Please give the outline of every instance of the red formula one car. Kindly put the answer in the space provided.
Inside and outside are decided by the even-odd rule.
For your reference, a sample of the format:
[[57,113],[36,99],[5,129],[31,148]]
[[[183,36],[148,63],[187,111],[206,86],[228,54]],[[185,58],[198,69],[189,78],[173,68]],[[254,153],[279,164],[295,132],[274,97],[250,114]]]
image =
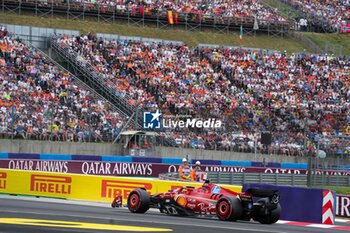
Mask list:
[[[227,221],[246,220],[248,221],[252,219],[263,224],[273,224],[279,220],[281,209],[279,202],[280,197],[277,191],[273,190],[259,189],[250,189],[245,192],[237,193],[219,186],[211,183],[207,179],[201,187],[196,188],[189,186],[185,186],[168,192],[151,195],[143,189],[136,189],[130,192],[127,202],[128,208],[132,213],[144,213],[150,208],[158,208],[163,213],[170,215],[190,216],[197,215],[215,215],[221,220]],[[257,202],[253,202],[253,197],[261,197]]]

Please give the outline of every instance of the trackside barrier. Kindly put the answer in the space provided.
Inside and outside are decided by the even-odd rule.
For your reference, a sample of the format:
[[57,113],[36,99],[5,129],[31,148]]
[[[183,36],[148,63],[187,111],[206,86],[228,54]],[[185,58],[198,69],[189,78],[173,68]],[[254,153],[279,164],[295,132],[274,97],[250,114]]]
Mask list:
[[322,189],[310,188],[294,187],[282,186],[263,184],[243,184],[243,191],[244,191],[250,188],[262,188],[273,189],[278,190],[281,197],[280,202],[282,209],[281,216],[280,220],[296,221],[316,223],[330,224],[334,224],[335,214],[335,206],[336,201],[335,199],[336,195],[334,191]]
[[[154,163],[169,164],[178,165],[182,164],[182,158],[163,158],[141,157],[126,156],[110,155],[86,155],[64,154],[44,154],[22,153],[16,153],[0,152],[0,159],[34,159],[47,160],[82,161],[93,161],[116,162],[141,162]],[[261,162],[243,161],[219,160],[209,160],[199,159],[202,165],[230,166],[245,167],[271,167],[280,168],[307,169],[307,164],[303,163],[267,163],[265,164]],[[195,164],[196,160],[190,160],[190,164]],[[343,170],[350,170],[350,167],[344,167]]]
[[[170,158],[148,157],[123,156],[113,155],[88,155],[66,154],[47,154],[25,153],[16,153],[0,152],[0,160],[8,159],[45,160],[70,161],[89,161],[112,162],[139,162],[148,163],[167,164],[178,165],[182,164],[182,158]],[[244,161],[222,160],[214,160],[198,159],[201,163],[202,165],[209,166],[234,167],[248,168],[253,167],[263,169],[271,169],[277,173],[289,173],[298,172],[294,174],[304,173],[308,167],[306,163],[297,163],[283,162],[279,163],[271,162],[266,163],[253,161]],[[329,171],[329,175],[338,174],[350,176],[350,166],[333,166]],[[188,162],[194,165],[197,159],[193,159]],[[211,170],[213,172],[217,172],[212,170]]]
[[[122,195],[124,205],[131,190],[141,187],[146,189],[151,194],[159,192],[165,192],[169,190],[184,186],[193,186],[197,187],[203,184],[200,183],[168,181],[146,178],[127,178],[102,176],[70,174],[64,174],[44,172],[27,171],[0,169],[0,193],[7,194],[28,195],[71,199],[104,202],[112,202],[112,201],[116,195]],[[241,192],[242,186],[222,185],[224,187],[237,192]]]

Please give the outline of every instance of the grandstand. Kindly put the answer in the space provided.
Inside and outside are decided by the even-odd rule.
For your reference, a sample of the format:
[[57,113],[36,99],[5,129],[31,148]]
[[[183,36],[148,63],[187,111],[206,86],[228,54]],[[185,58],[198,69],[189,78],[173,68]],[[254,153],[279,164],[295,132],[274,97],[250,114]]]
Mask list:
[[0,32],[1,60],[1,90],[2,96],[0,104],[1,106],[1,127],[0,136],[10,138],[19,138],[39,140],[68,141],[90,142],[97,141],[111,141],[116,131],[120,130],[125,120],[125,116],[119,115],[107,101],[101,98],[92,90],[78,80],[75,80],[68,71],[61,69],[46,57],[33,47],[29,46],[17,39],[3,27]]
[[321,0],[317,1],[299,0],[284,0],[282,1],[290,5],[295,9],[303,14],[304,18],[308,19],[310,24],[317,27],[319,31],[332,32],[339,32],[342,26],[345,22],[350,20],[350,5],[349,1],[345,0]]
[[[48,50],[51,58],[2,26],[0,44],[1,72],[0,137],[40,140],[85,142],[115,142],[121,131],[128,129],[143,129],[143,112],[160,110],[164,115],[186,115],[194,118],[219,119],[224,123],[221,129],[177,129],[160,132],[163,145],[214,150],[223,150],[253,153],[272,153],[292,156],[302,156],[308,151],[316,154],[320,148],[330,155],[348,155],[350,148],[350,69],[348,57],[325,53],[317,54],[305,52],[291,53],[285,51],[245,48],[241,46],[206,45],[190,46],[180,41],[142,40],[130,37],[105,36],[93,33],[64,35],[60,34],[45,35],[50,43]],[[157,19],[156,23],[169,25],[180,24],[193,28],[199,26],[220,28],[233,25],[232,29],[253,27],[259,21],[257,30],[265,31],[264,22],[269,34],[278,33],[272,25],[281,25],[284,34],[292,28],[288,19],[259,1],[192,1],[165,1],[159,2],[147,1],[141,4],[137,1],[98,1],[94,4],[83,1],[3,1],[3,9],[14,11],[35,11],[35,15],[67,14],[67,18],[87,15],[114,21],[119,17],[138,24]],[[333,15],[328,14],[327,21],[339,30],[341,21],[347,17],[348,6],[345,1],[338,1]],[[261,132],[272,132],[272,143],[269,147],[261,142]],[[326,10],[316,4],[313,8],[297,9],[310,13],[314,7],[318,9],[318,14],[327,14]],[[178,16],[169,18],[170,11]],[[300,5],[303,1],[289,1]],[[345,13],[340,14],[339,10],[345,9]]]
[[[204,142],[204,148],[212,148],[227,149],[234,146],[235,150],[252,151],[254,147],[252,140],[257,132],[272,131],[282,153],[298,155],[296,151],[304,146],[306,133],[310,136],[319,133],[330,136],[349,131],[346,115],[349,111],[350,94],[347,84],[349,80],[348,60],[324,55],[301,54],[289,56],[278,51],[246,50],[239,48],[198,48],[192,49],[184,45],[178,45],[133,41],[111,41],[98,39],[92,35],[69,38],[59,38],[55,41],[60,49],[68,49],[73,58],[89,64],[104,78],[106,83],[131,100],[130,105],[137,103],[147,110],[161,109],[164,113],[200,116],[205,118],[220,117],[224,120],[227,132],[223,136],[222,132],[203,132],[193,135],[194,139],[200,137]],[[245,142],[237,142],[230,133],[245,132]]]
[[231,31],[243,26],[245,30],[250,31],[254,26],[255,30],[265,31],[272,35],[285,34],[290,28],[292,23],[287,19],[280,15],[271,8],[258,1],[247,0],[221,1],[216,0],[212,1],[204,1],[200,0],[192,1],[186,1],[182,0],[174,1],[125,1],[121,0],[109,1],[93,1],[95,2],[75,0],[70,1],[54,0],[49,1],[31,0],[25,1],[7,0],[2,2],[2,7],[3,11],[14,12],[21,14],[24,12],[29,13],[33,13],[37,16],[52,17],[55,15],[63,15],[68,19],[84,19],[88,17],[96,17],[99,22],[114,22],[120,20],[125,21],[132,25],[145,26],[145,24],[154,24],[159,28],[168,28],[169,26],[181,26],[187,31],[196,31],[205,28],[212,28],[219,31]]

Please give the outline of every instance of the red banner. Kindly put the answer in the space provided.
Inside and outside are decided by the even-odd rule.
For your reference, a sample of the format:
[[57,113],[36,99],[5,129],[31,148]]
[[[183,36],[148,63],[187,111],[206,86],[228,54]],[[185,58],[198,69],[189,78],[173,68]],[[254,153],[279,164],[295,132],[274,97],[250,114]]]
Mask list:
[[[62,173],[68,173],[115,176],[135,176],[158,177],[158,175],[162,173],[177,172],[179,165],[148,163],[109,162],[93,161],[69,161],[43,160],[3,159],[0,162],[0,168],[21,170],[42,171]],[[303,169],[292,169],[268,167],[243,167],[212,165],[203,165],[202,169],[207,172],[218,172],[241,173],[263,173],[296,174],[307,174],[307,170]],[[324,173],[327,175],[333,175],[348,176],[350,175],[350,171],[329,171]],[[322,174],[322,171],[316,171],[315,174]]]
[[173,16],[173,20],[175,24],[178,24],[178,13],[179,12],[175,11]]

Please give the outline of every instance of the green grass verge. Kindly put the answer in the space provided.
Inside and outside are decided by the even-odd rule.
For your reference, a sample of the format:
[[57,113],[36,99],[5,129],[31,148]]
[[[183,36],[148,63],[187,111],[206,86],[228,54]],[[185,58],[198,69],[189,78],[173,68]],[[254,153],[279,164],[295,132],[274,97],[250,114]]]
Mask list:
[[321,33],[323,34],[317,33],[303,33],[304,35],[314,42],[320,47],[324,49],[327,45],[328,43],[328,53],[334,53],[338,54],[341,53],[350,56],[350,34],[339,34],[331,33],[333,34],[327,33]]
[[293,7],[280,1],[281,0],[264,0],[262,1],[268,5],[273,8],[277,8],[280,15],[285,16],[292,18],[296,18],[300,16],[300,13],[296,11]]
[[313,188],[320,188],[333,190],[338,194],[350,195],[350,187],[346,187],[330,186],[316,186]]
[[[72,20],[68,20],[61,16],[55,16],[54,19],[37,17],[30,15],[26,15],[6,14],[0,13],[0,22],[5,23],[43,27],[65,29],[79,30],[83,33],[91,32],[98,33],[106,33],[123,35],[165,39],[170,40],[177,40],[182,41],[191,46],[195,46],[200,43],[209,44],[217,44],[224,45],[239,46],[239,32],[229,34],[222,34],[211,31],[199,32],[189,32],[179,29],[160,29],[150,26],[144,27],[128,26],[126,22],[118,22],[113,24],[104,22],[97,22],[96,18],[89,18],[84,21]],[[251,36],[243,35],[243,43],[244,47],[282,50],[286,50],[289,52],[300,52],[307,48],[300,42],[289,38],[271,37],[264,35]]]
[[[317,44],[320,48],[325,49],[327,43],[329,48],[325,51],[329,53],[334,53],[338,55],[342,54],[350,56],[350,34],[320,33],[301,33],[310,39]],[[289,5],[284,3],[279,0],[263,0],[263,2],[272,7],[277,8],[279,13],[284,16],[287,16],[291,18],[296,18],[302,15]]]
[[[88,18],[84,21],[76,20],[68,20],[64,17],[60,15],[50,18],[37,17],[28,14],[24,15],[8,14],[0,13],[0,23],[5,23],[23,25],[52,28],[78,30],[84,33],[90,32],[97,33],[106,33],[130,36],[136,36],[161,39],[182,41],[191,46],[195,46],[201,43],[206,44],[214,44],[234,46],[239,46],[239,32],[228,34],[221,34],[213,31],[191,32],[187,32],[181,29],[172,28],[168,29],[159,29],[151,25],[144,27],[129,26],[126,22],[117,22],[113,24],[104,22],[97,22],[97,18]],[[255,36],[249,36],[245,34],[243,37],[243,43],[244,47],[283,50],[290,52],[299,52],[305,50],[310,51],[307,46],[296,40],[290,38],[270,37],[265,34],[259,34]],[[323,49],[326,43],[330,44],[328,52],[332,53],[334,47],[335,53],[339,54],[339,51],[346,55],[350,55],[350,35],[310,33],[303,33],[303,35],[309,38]],[[266,0],[269,1],[276,1],[274,0]]]

